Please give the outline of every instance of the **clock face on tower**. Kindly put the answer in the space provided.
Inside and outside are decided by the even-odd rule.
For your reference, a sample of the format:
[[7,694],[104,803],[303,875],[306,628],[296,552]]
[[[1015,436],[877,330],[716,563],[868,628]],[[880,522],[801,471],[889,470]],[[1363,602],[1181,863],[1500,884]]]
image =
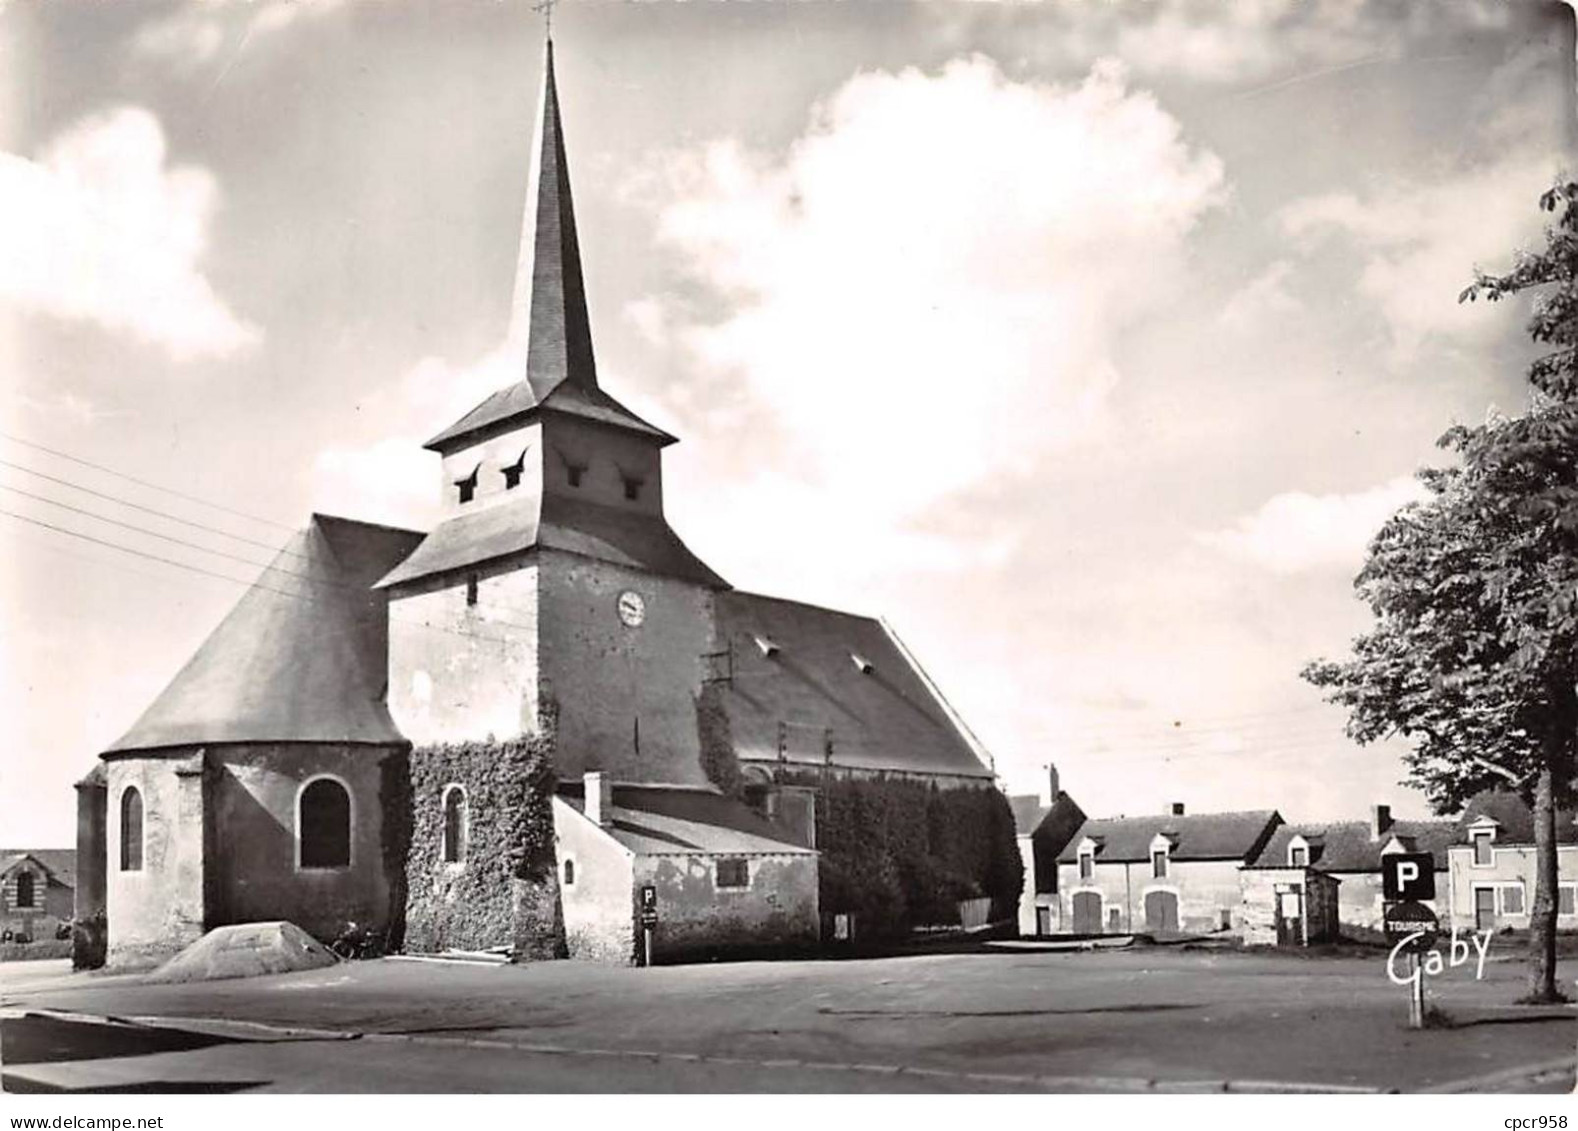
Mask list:
[[629,627],[637,627],[643,623],[645,616],[645,603],[640,595],[632,591],[623,591],[617,598],[617,610],[620,620]]

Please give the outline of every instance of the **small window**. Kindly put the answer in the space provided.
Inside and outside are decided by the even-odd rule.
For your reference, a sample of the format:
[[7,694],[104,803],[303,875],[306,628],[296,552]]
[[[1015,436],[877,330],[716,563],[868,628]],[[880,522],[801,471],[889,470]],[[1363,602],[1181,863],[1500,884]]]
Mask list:
[[304,869],[344,868],[350,866],[351,833],[350,796],[343,785],[331,778],[319,778],[309,783],[301,793],[298,803],[299,866]]
[[462,863],[466,860],[467,836],[467,802],[464,788],[458,785],[450,785],[445,789],[442,800],[443,822],[443,858],[446,863]]
[[623,476],[624,496],[626,500],[634,501],[639,499],[641,489],[644,481],[639,478]]
[[1290,848],[1289,857],[1290,866],[1298,868],[1306,867],[1308,864],[1308,858],[1309,852],[1307,847],[1301,846],[1295,846]]
[[1523,885],[1519,884],[1504,885],[1501,890],[1502,900],[1502,913],[1506,915],[1520,915],[1525,914]]
[[1572,885],[1561,885],[1558,890],[1558,914],[1562,916],[1571,916],[1578,912],[1578,886]]
[[1153,878],[1166,878],[1168,873],[1168,855],[1165,849],[1152,850],[1151,859]]
[[523,449],[519,457],[514,463],[501,468],[506,490],[510,490],[519,486],[522,478],[527,448]]
[[1084,881],[1090,880],[1093,876],[1093,867],[1094,863],[1093,854],[1088,852],[1084,852],[1079,855],[1079,878]]
[[743,888],[749,886],[749,876],[748,863],[743,857],[718,860],[716,887],[721,888]]
[[477,574],[469,574],[466,580],[466,602],[467,606],[474,606],[478,604],[479,590],[479,578]]
[[586,470],[585,465],[566,464],[567,481],[569,486],[573,488],[579,488],[582,484],[583,476]]
[[477,485],[480,468],[480,464],[468,476],[455,482],[458,493],[458,501],[462,504],[470,502],[474,497]]
[[19,909],[33,908],[35,904],[35,881],[32,872],[22,871],[17,877],[15,906]]
[[143,805],[139,791],[134,787],[128,787],[122,795],[121,818],[120,871],[140,871],[143,867]]
[[1120,908],[1116,907],[1112,907],[1108,909],[1108,926],[1109,930],[1116,932],[1121,930],[1121,915]]
[[576,872],[574,859],[566,859],[563,863],[563,885],[567,887],[574,886],[576,881]]
[[1474,850],[1474,865],[1479,866],[1490,866],[1493,862],[1492,838],[1489,832],[1475,832],[1472,837]]

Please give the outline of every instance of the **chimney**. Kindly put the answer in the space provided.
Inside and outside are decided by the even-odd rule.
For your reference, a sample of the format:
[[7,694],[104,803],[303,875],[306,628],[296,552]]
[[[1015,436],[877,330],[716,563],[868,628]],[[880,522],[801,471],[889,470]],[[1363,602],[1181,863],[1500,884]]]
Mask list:
[[1184,803],[1178,802],[1174,802],[1171,806],[1171,815],[1177,817],[1181,817],[1185,815],[1185,807]]
[[1049,804],[1056,804],[1060,790],[1059,774],[1055,762],[1047,766],[1049,777]]
[[602,772],[591,771],[584,774],[584,813],[587,818],[600,826],[606,827],[611,823],[612,795],[612,783]]
[[1376,804],[1371,807],[1371,827],[1370,832],[1372,841],[1378,841],[1390,831],[1393,823],[1389,805]]

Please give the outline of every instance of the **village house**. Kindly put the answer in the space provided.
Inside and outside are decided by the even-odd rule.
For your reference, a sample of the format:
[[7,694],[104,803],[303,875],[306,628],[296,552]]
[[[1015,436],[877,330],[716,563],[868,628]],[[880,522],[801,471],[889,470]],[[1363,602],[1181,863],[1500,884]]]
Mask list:
[[1245,945],[1307,946],[1311,944],[1336,941],[1340,937],[1339,904],[1340,881],[1310,864],[1308,839],[1292,838],[1286,853],[1263,852],[1258,859],[1244,865],[1240,872],[1242,898],[1239,917],[1239,936]]
[[[1442,922],[1464,930],[1527,929],[1535,890],[1536,868],[1531,809],[1516,794],[1497,791],[1478,795],[1470,801],[1458,822],[1456,839],[1448,848],[1445,901],[1447,910]],[[1558,930],[1578,930],[1578,830],[1571,812],[1557,813],[1558,868]]]
[[1018,933],[1026,938],[1057,934],[1059,921],[1057,855],[1088,818],[1067,793],[1061,790],[1056,766],[1049,766],[1049,804],[1043,804],[1039,794],[1015,795],[1009,797],[1014,816],[1017,842],[1024,871],[1023,887],[1017,914]]
[[1274,810],[1186,815],[1183,804],[1174,804],[1167,815],[1086,820],[1058,854],[1059,933],[1080,935],[1177,932],[1206,933],[1236,930],[1241,907],[1240,867],[1258,856],[1283,822]]
[[70,929],[74,904],[76,853],[70,849],[0,849],[0,934],[4,941],[35,942],[55,939]]
[[[655,888],[662,953],[814,941],[829,910],[818,906],[815,794],[831,778],[905,779],[947,790],[996,791],[991,759],[894,631],[881,620],[738,591],[687,548],[665,517],[662,451],[677,440],[614,399],[598,381],[550,42],[534,142],[509,344],[520,353],[521,376],[428,440],[445,512],[428,533],[315,514],[78,789],[84,920],[104,913],[110,963],[151,962],[222,924],[287,918],[324,940],[353,928],[398,936],[411,924],[439,922],[443,934],[508,944],[513,927],[461,898],[487,861],[466,855],[467,839],[494,844],[515,815],[486,802],[500,742],[550,735],[558,791],[551,801],[556,856],[545,886],[493,896],[532,910],[573,956],[629,962],[639,955],[642,889]],[[402,847],[410,827],[442,834]]]
[[[1457,823],[1451,820],[1393,820],[1389,805],[1373,805],[1369,820],[1318,824],[1282,825],[1251,863],[1244,898],[1260,928],[1275,921],[1275,883],[1292,882],[1286,878],[1270,878],[1267,873],[1278,870],[1319,873],[1338,881],[1338,916],[1341,927],[1350,933],[1382,930],[1383,908],[1381,856],[1397,852],[1431,853],[1436,865],[1438,897],[1429,904],[1438,910],[1446,907],[1447,848],[1455,840]],[[1305,896],[1316,898],[1306,882]]]

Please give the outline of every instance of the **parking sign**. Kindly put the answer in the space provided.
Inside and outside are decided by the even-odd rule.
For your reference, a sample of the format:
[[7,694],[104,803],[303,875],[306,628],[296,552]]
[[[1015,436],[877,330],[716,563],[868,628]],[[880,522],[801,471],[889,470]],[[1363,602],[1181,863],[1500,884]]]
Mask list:
[[1429,900],[1435,897],[1435,868],[1433,856],[1428,853],[1392,853],[1381,856],[1381,864],[1383,884],[1383,898],[1388,901],[1412,901]]

